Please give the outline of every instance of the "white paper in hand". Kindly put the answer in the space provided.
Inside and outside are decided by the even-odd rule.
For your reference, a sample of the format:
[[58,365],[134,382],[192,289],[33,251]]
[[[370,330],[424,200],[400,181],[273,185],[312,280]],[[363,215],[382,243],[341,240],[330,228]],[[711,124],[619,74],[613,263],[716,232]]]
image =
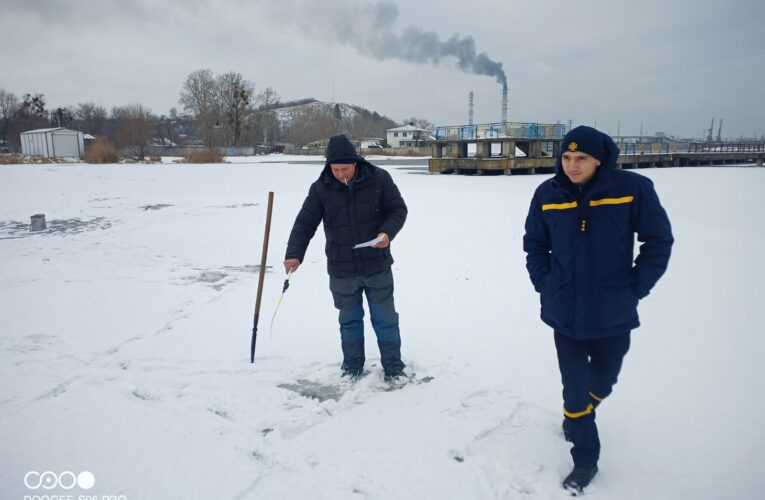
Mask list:
[[383,241],[384,240],[384,236],[378,236],[378,237],[366,242],[358,244],[353,247],[353,249],[357,249],[365,247],[370,247],[374,245]]

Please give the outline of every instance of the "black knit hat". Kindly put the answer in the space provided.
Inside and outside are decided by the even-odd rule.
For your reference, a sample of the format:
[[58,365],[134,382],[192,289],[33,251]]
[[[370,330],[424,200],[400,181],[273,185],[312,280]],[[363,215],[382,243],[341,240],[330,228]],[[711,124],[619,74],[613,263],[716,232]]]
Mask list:
[[569,131],[564,137],[561,146],[561,155],[566,152],[581,152],[591,156],[602,162],[609,156],[609,143],[614,143],[607,135],[591,127],[585,126],[579,126]]
[[353,163],[364,160],[358,155],[355,148],[348,138],[344,135],[338,135],[330,138],[327,148],[326,153],[327,164],[338,163]]

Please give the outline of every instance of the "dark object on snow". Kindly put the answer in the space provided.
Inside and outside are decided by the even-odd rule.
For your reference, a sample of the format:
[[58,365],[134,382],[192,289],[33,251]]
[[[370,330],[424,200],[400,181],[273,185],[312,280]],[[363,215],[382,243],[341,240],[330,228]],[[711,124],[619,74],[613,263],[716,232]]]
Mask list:
[[44,214],[36,214],[31,217],[31,232],[34,232],[46,230],[47,228],[46,222]]
[[301,396],[311,399],[315,399],[320,402],[329,400],[340,401],[346,389],[340,385],[332,384],[327,384],[320,382],[303,379],[299,379],[293,384],[289,383],[279,384],[277,387],[295,392]]
[[570,492],[574,496],[576,496],[583,493],[584,488],[588,486],[598,471],[597,467],[591,468],[591,469],[575,467],[569,475],[565,479],[562,484],[564,489]]
[[266,265],[269,238],[274,194],[273,192],[269,192],[268,198],[267,215],[262,253],[258,286],[251,342],[250,357],[252,363],[254,363],[254,357],[257,334],[257,327],[259,315]]

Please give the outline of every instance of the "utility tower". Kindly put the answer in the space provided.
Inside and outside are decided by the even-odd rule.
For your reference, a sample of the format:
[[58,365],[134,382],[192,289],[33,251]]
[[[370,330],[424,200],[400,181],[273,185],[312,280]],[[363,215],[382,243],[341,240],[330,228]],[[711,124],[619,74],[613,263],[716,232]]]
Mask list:
[[718,130],[716,140],[717,142],[721,142],[722,141],[721,137],[721,133],[723,118],[721,117],[719,121]]

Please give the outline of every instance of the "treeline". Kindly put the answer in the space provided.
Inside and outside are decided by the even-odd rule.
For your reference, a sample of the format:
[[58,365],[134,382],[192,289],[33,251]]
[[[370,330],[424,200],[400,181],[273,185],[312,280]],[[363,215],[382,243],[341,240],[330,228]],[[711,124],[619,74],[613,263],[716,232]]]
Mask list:
[[[66,127],[104,138],[120,148],[133,148],[136,156],[143,157],[147,146],[202,146],[206,147],[287,144],[301,146],[341,132],[358,139],[370,137],[385,138],[385,130],[397,126],[394,120],[357,106],[323,103],[311,98],[294,101],[282,102],[278,93],[269,86],[257,93],[254,83],[244,78],[240,73],[230,72],[216,76],[209,69],[200,69],[188,75],[179,93],[179,109],[171,108],[168,115],[157,115],[141,103],[114,107],[110,110],[99,104],[88,102],[47,110],[45,96],[41,94],[25,94],[20,97],[0,88],[0,146],[18,146],[20,133],[27,130],[51,127]],[[429,125],[428,121],[409,119],[420,125]]]

